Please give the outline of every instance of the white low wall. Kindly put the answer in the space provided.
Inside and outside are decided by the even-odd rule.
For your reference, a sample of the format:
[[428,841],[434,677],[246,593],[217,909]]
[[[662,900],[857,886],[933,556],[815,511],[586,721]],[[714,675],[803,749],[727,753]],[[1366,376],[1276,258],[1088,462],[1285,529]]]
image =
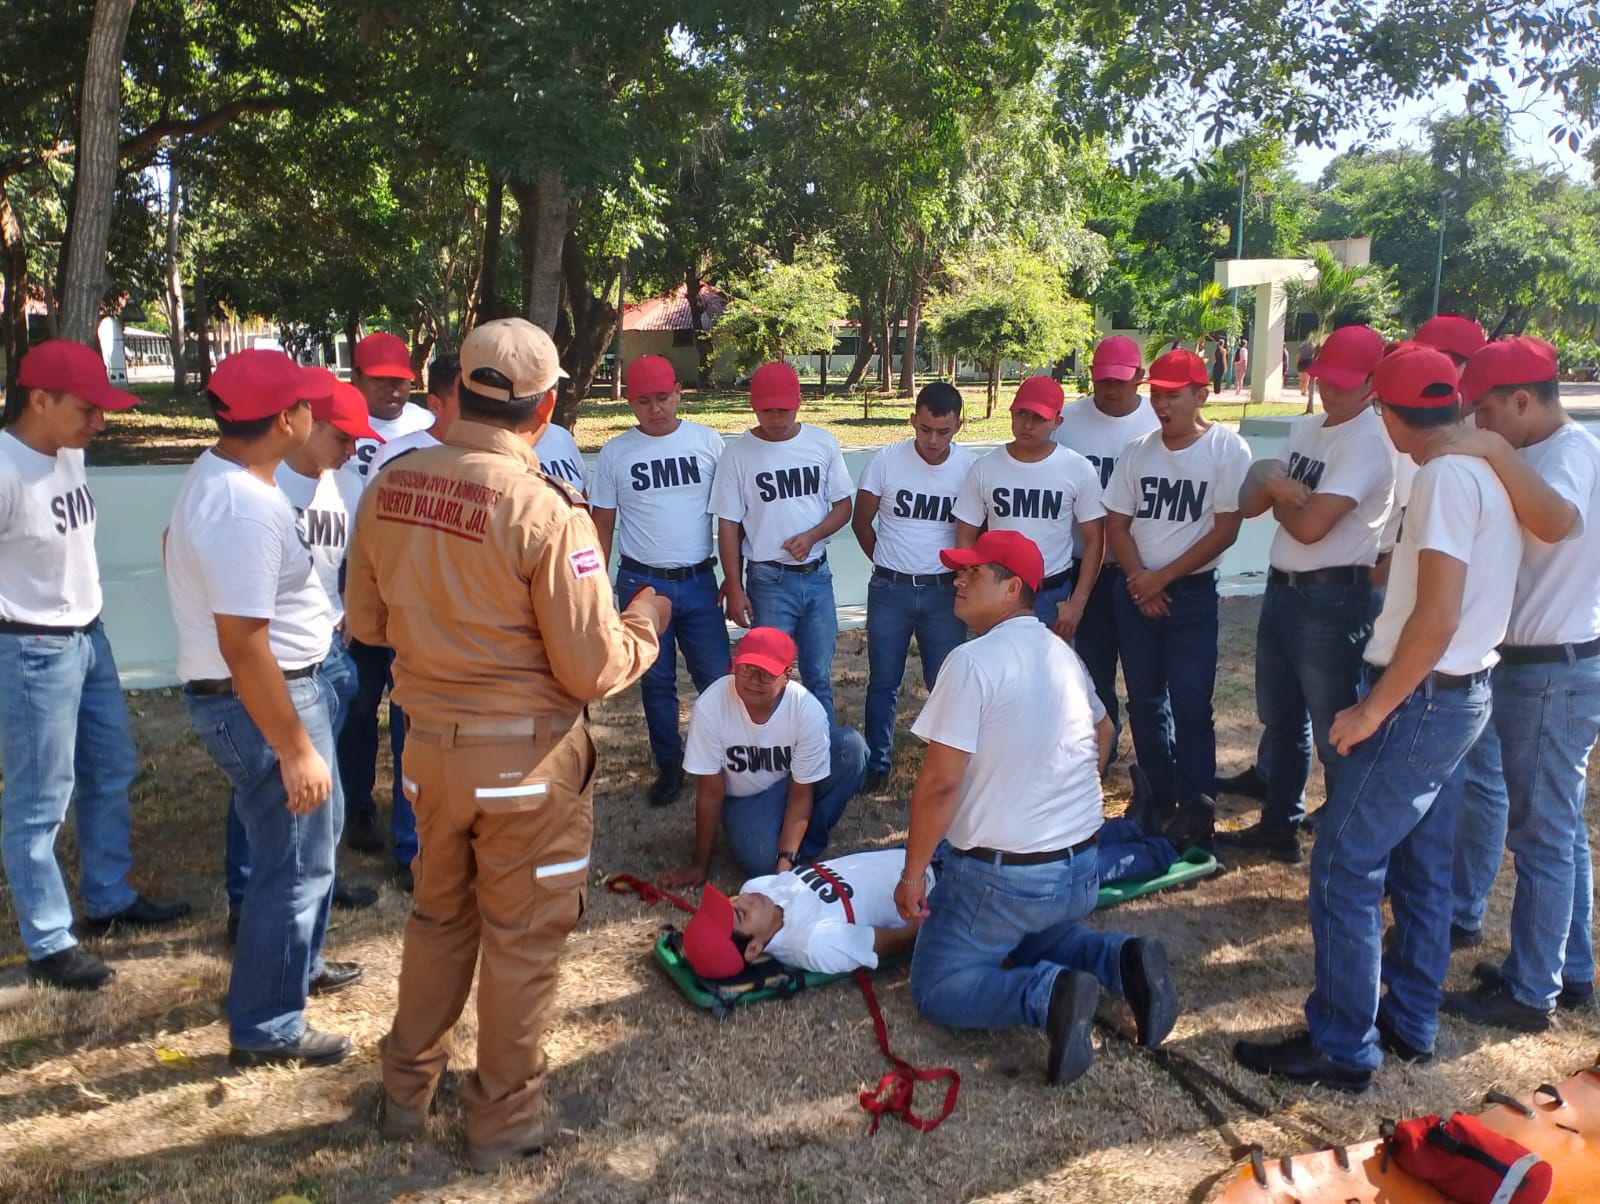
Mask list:
[[[186,467],[92,467],[88,474],[97,509],[97,544],[105,599],[104,618],[125,688],[153,688],[175,684],[176,637],[165,589],[160,542]],[[1266,516],[1246,522],[1239,540],[1222,559],[1223,593],[1251,593],[1262,589],[1274,522]],[[870,565],[847,529],[830,541],[829,556],[842,625],[851,626],[863,622]],[[1271,435],[1246,434],[1257,459],[1274,457],[1283,443],[1275,431]],[[858,479],[874,449],[850,449],[844,454],[852,479]]]

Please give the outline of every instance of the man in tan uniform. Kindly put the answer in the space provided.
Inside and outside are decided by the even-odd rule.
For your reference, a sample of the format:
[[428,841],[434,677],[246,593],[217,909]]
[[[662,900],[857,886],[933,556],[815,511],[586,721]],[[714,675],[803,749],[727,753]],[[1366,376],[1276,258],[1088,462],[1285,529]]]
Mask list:
[[522,318],[481,324],[461,347],[460,416],[441,446],[415,452],[382,469],[363,495],[347,571],[347,622],[355,639],[396,649],[394,693],[409,721],[401,783],[417,814],[420,847],[411,915],[407,921],[396,1018],[382,1046],[388,1137],[420,1133],[449,1053],[444,1043],[465,1003],[482,946],[477,1073],[465,1091],[469,1163],[481,1171],[537,1151],[550,1135],[542,1089],[547,1064],[540,1043],[550,1017],[562,944],[582,913],[591,838],[595,750],[585,726],[584,706],[633,684],[654,661],[671,604],[646,588],[618,615],[592,522],[578,493],[542,472],[532,447],[549,422],[561,369],[550,337]]

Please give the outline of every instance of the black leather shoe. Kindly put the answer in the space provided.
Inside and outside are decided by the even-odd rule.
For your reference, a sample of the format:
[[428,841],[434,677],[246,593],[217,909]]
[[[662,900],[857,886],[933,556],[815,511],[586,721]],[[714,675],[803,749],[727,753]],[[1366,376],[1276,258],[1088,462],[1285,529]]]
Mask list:
[[241,914],[239,910],[230,908],[226,924],[226,938],[229,946],[236,946],[241,922]]
[[648,791],[647,800],[651,806],[664,806],[672,804],[678,799],[684,783],[684,774],[680,763],[674,762],[660,766],[655,780]]
[[41,959],[28,961],[28,976],[34,983],[73,991],[97,991],[115,978],[115,971],[79,946],[74,946]]
[[1412,1065],[1424,1065],[1432,1061],[1435,1053],[1431,1050],[1425,1050],[1409,1042],[1396,1031],[1387,1016],[1380,1010],[1374,1024],[1378,1031],[1378,1045],[1386,1053],[1405,1063]]
[[1481,984],[1472,990],[1446,992],[1441,1007],[1442,1012],[1479,1025],[1500,1027],[1522,1032],[1539,1033],[1548,1031],[1551,1026],[1551,1013],[1522,1003],[1511,996],[1503,981],[1492,984]]
[[1349,1093],[1362,1093],[1371,1085],[1372,1072],[1352,1070],[1338,1066],[1315,1048],[1308,1032],[1300,1032],[1289,1038],[1276,1042],[1238,1041],[1234,1048],[1235,1061],[1252,1072],[1281,1077],[1300,1084],[1325,1087]]
[[1131,789],[1130,801],[1125,815],[1146,835],[1158,835],[1176,812],[1177,804],[1175,799],[1160,799],[1156,797],[1145,771],[1135,762],[1128,765]]
[[1191,848],[1198,848],[1209,851],[1215,846],[1215,802],[1204,795],[1180,804],[1176,813],[1168,823],[1162,834],[1168,839],[1181,854]]
[[324,996],[338,993],[362,981],[365,972],[359,964],[347,962],[324,962],[322,973],[312,980],[308,987],[311,995]]
[[1139,1045],[1148,1049],[1158,1046],[1172,1030],[1179,1012],[1178,996],[1170,975],[1167,955],[1160,942],[1152,938],[1136,938],[1125,943],[1120,952],[1120,964],[1124,996],[1134,1013]]
[[1254,764],[1239,773],[1228,777],[1218,778],[1216,783],[1218,792],[1265,802],[1267,793],[1267,781]]
[[386,848],[386,839],[377,822],[376,815],[372,813],[365,813],[350,819],[347,824],[344,836],[344,842],[350,849],[366,853],[380,853]]
[[326,1066],[336,1064],[348,1056],[352,1047],[348,1038],[307,1028],[295,1043],[268,1050],[249,1050],[234,1048],[230,1050],[229,1061],[237,1067],[248,1067],[283,1064],[299,1064],[307,1066]]
[[396,887],[405,894],[410,895],[414,893],[414,871],[412,865],[396,865],[393,876],[393,880]]
[[1069,1084],[1079,1078],[1089,1069],[1093,1059],[1091,1032],[1099,996],[1099,982],[1091,975],[1084,972],[1061,970],[1054,981],[1045,1030],[1049,1039],[1047,1081],[1055,1085]]
[[886,772],[873,769],[868,769],[864,776],[858,793],[863,796],[876,796],[883,793],[888,783],[888,776]]
[[360,885],[351,885],[336,877],[332,894],[332,907],[344,910],[363,910],[374,906],[378,900],[378,891],[368,886]]
[[[1585,984],[1564,982],[1556,1001],[1556,1009],[1569,1011],[1589,1007],[1595,1000],[1595,990],[1592,983]],[[1500,964],[1489,961],[1482,961],[1474,965],[1471,972],[1474,979],[1486,985],[1499,985],[1503,983],[1503,974]]]
[[84,935],[102,936],[119,927],[138,928],[152,928],[164,926],[174,923],[189,915],[192,909],[189,903],[182,901],[166,905],[158,904],[140,895],[127,908],[110,916],[97,918],[85,917],[79,926]]
[[1230,849],[1263,854],[1272,859],[1287,864],[1301,864],[1303,856],[1297,833],[1293,831],[1280,831],[1266,828],[1259,822],[1241,830],[1216,834],[1216,842],[1218,846]]

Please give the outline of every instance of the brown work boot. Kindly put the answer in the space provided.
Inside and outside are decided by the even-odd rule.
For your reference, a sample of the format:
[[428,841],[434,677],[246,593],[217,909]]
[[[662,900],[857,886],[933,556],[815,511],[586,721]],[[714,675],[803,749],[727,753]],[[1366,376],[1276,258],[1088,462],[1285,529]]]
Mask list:
[[562,1097],[548,1106],[528,1135],[487,1145],[467,1144],[467,1161],[472,1170],[481,1173],[494,1173],[500,1166],[536,1156],[569,1137],[575,1131],[590,1127],[599,1119],[599,1108],[593,1097],[577,1093]]
[[401,1106],[385,1093],[383,1100],[383,1112],[380,1128],[381,1136],[387,1140],[405,1140],[419,1135],[425,1127],[428,1113],[426,1108],[418,1109]]

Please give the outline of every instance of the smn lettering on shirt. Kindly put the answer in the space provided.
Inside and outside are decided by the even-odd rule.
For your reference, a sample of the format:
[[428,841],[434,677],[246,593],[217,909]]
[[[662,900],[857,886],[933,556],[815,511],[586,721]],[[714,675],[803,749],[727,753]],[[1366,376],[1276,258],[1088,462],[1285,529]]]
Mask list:
[[772,772],[789,773],[792,762],[792,746],[767,747],[734,745],[725,748],[726,764],[729,772],[740,773]]
[[346,547],[348,518],[344,512],[315,509],[298,511],[299,525],[303,537],[309,546],[340,548]]
[[377,488],[377,512],[379,520],[425,527],[476,542],[483,541],[490,513],[503,496],[501,491],[476,483],[397,467],[386,472]]
[[1325,462],[1312,459],[1297,452],[1291,452],[1287,474],[1289,478],[1303,483],[1312,491],[1317,490],[1325,468]]
[[954,523],[953,505],[955,500],[954,496],[926,495],[902,489],[896,492],[893,513],[894,517],[948,523]]
[[831,872],[829,877],[824,877],[813,865],[795,869],[796,874],[805,885],[817,894],[823,903],[832,904],[838,901],[841,893],[846,897],[853,897],[853,888],[841,878]]
[[772,501],[787,498],[821,494],[821,466],[804,466],[757,473],[755,480],[758,492],[764,501]]
[[701,464],[695,456],[679,456],[660,460],[643,461],[634,463],[630,470],[632,489],[636,491],[680,487],[684,485],[702,483]]
[[1107,488],[1115,469],[1116,457],[1108,456],[1103,457],[1085,452],[1085,456],[1098,472],[1102,489]]
[[991,492],[991,509],[997,517],[1057,519],[1062,517],[1064,503],[1061,491],[1032,488],[998,487]]
[[1187,479],[1171,480],[1155,477],[1143,477],[1140,481],[1142,500],[1137,517],[1143,519],[1162,519],[1179,523],[1199,520],[1203,514],[1209,482],[1197,482]]
[[51,499],[50,508],[56,519],[55,528],[58,532],[64,534],[70,530],[76,530],[93,522],[96,514],[96,507],[87,485],[80,485],[67,493]]

